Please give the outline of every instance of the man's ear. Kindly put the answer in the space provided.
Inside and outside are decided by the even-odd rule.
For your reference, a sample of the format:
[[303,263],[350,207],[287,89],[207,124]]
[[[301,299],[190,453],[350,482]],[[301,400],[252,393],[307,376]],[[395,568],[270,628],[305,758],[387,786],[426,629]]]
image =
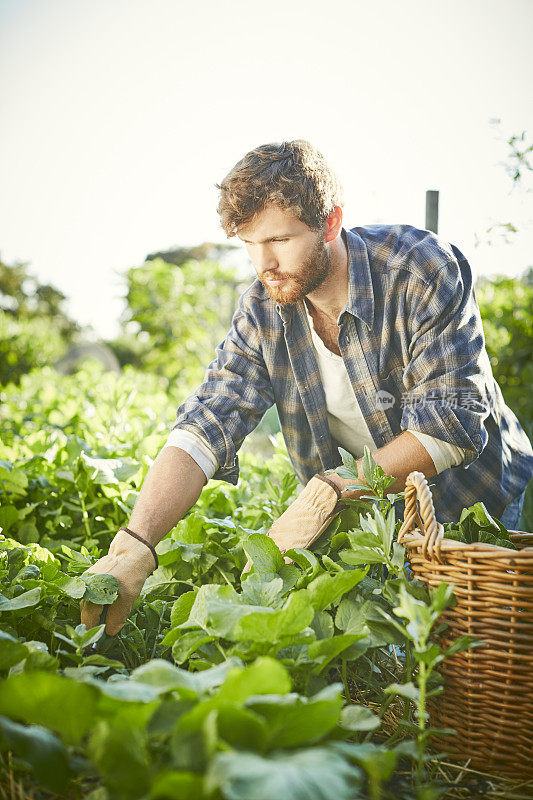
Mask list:
[[326,233],[326,242],[329,242],[335,239],[339,234],[341,232],[343,215],[341,206],[336,206],[328,215],[325,222],[327,226]]

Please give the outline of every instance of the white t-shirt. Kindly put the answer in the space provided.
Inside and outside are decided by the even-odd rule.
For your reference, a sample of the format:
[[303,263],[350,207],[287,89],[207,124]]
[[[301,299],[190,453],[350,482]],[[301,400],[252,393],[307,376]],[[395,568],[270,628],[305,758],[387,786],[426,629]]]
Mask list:
[[[315,331],[312,318],[307,311],[307,316],[316,353],[319,370],[325,393],[329,430],[341,446],[357,458],[363,455],[366,444],[372,453],[377,449],[356,398],[342,357],[330,351]],[[464,449],[423,433],[408,429],[420,442],[425,448],[434,462],[437,474],[453,465],[459,465],[464,459],[465,453]]]

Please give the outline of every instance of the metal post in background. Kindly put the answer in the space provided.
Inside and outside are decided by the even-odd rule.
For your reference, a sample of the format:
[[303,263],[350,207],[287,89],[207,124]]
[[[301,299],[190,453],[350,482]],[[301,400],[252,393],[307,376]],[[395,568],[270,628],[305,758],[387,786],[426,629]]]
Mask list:
[[438,234],[438,215],[439,193],[437,190],[426,190],[426,217],[425,228],[437,234]]

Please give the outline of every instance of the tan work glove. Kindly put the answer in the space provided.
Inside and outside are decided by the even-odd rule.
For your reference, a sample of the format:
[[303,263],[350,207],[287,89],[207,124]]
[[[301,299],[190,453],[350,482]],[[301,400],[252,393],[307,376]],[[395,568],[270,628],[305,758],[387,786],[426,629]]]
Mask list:
[[[111,542],[108,554],[102,557],[83,574],[111,574],[120,582],[118,598],[109,606],[105,622],[105,632],[109,635],[115,635],[121,630],[127,619],[129,613],[147,578],[156,568],[154,557],[149,548],[142,542],[138,541],[125,531],[119,530]],[[86,625],[87,630],[98,625],[100,621],[100,614],[104,606],[80,599],[81,623]]]
[[[340,511],[339,501],[341,497],[341,491],[331,480],[317,474],[311,479],[298,497],[273,524],[268,533],[282,553],[293,548],[306,548],[320,536]],[[248,572],[252,566],[249,560],[243,569],[243,574]],[[285,557],[285,563],[291,563],[292,559]]]

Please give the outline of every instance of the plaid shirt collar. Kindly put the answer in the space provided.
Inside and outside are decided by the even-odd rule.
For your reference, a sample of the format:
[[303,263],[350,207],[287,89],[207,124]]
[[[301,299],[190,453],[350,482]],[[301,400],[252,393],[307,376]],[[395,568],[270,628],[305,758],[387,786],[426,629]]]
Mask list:
[[[374,294],[369,260],[366,248],[361,238],[353,232],[342,228],[341,234],[348,251],[348,301],[341,313],[340,318],[346,311],[361,319],[371,330],[374,320]],[[276,309],[284,323],[288,323],[296,309],[305,318],[305,312],[304,301],[302,300],[294,304],[284,304],[276,303]]]

